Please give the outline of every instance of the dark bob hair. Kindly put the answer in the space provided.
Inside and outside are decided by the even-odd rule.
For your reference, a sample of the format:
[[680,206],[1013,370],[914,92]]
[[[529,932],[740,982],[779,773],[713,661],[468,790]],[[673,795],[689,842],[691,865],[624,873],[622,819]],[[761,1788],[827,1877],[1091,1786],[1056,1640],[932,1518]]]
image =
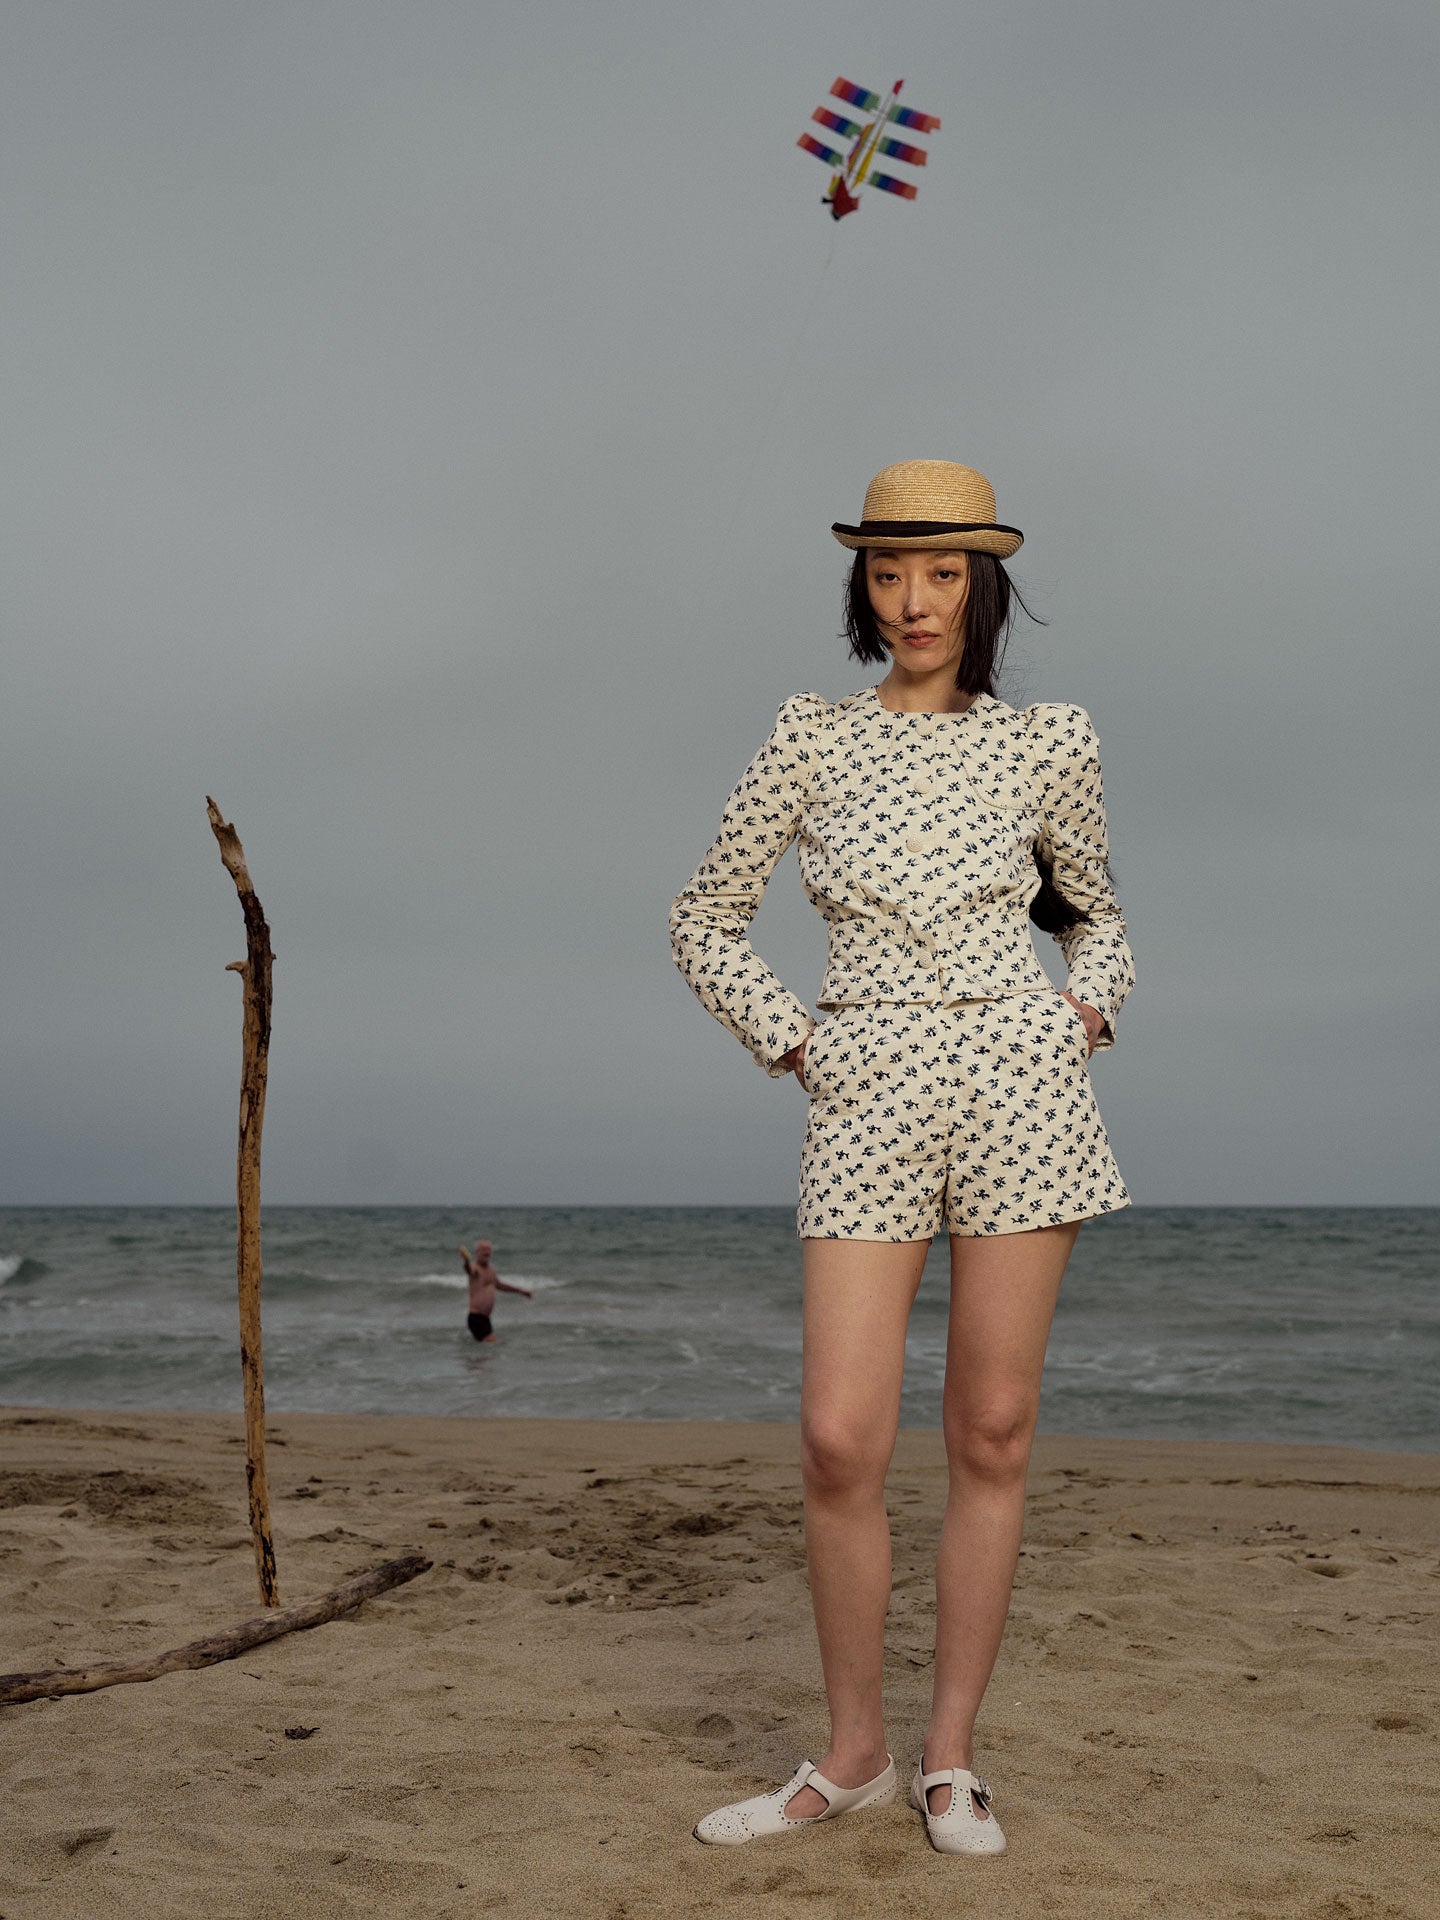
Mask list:
[[[1001,668],[1016,606],[1038,624],[1045,624],[1030,611],[999,558],[982,552],[967,552],[969,586],[964,615],[965,643],[955,678],[959,691],[995,696],[995,678]],[[844,632],[852,656],[865,664],[881,664],[891,657],[870,601],[866,564],[867,550],[856,550],[846,587],[844,602]],[[1036,846],[1034,857],[1042,884],[1030,908],[1030,919],[1044,931],[1058,935],[1087,920],[1087,916],[1065,899],[1053,884],[1053,867]]]

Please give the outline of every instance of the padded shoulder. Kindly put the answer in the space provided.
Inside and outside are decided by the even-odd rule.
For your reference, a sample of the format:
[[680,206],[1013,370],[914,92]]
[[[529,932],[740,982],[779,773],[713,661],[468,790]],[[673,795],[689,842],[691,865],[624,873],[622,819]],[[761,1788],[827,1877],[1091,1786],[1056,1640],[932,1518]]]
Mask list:
[[1023,724],[1031,774],[1054,803],[1055,795],[1095,788],[1100,776],[1099,744],[1089,714],[1084,708],[1071,703],[1041,702],[1021,710],[1016,717]]
[[815,719],[830,711],[831,703],[815,692],[805,691],[791,696],[782,702],[776,718],[803,722]]
[[776,733],[799,744],[812,740],[817,728],[828,723],[833,715],[832,704],[817,693],[806,691],[791,696],[782,702],[776,717]]
[[1017,710],[1017,717],[1033,737],[1042,738],[1059,734],[1073,737],[1094,732],[1093,724],[1087,711],[1077,704],[1060,702],[1037,702]]

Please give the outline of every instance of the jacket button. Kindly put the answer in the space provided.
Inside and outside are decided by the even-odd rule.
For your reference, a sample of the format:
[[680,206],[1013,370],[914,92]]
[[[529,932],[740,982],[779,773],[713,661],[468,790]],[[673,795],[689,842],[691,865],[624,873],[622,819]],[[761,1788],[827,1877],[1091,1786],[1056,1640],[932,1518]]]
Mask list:
[[905,841],[906,849],[913,854],[919,854],[922,850],[923,843],[919,835],[909,835]]

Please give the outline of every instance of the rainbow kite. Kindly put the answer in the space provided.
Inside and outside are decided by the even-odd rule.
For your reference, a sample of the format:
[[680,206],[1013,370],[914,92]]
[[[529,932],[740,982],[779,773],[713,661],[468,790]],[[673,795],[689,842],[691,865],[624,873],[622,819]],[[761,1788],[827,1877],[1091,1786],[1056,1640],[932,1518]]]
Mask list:
[[847,157],[805,131],[796,144],[834,169],[828,193],[822,199],[836,222],[859,207],[858,189],[866,184],[896,196],[914,201],[919,190],[907,181],[872,169],[877,157],[884,156],[914,166],[924,166],[929,158],[925,149],[882,134],[886,125],[896,125],[923,136],[940,130],[940,119],[897,104],[903,82],[897,81],[883,103],[880,96],[840,77],[831,85],[830,95],[875,118],[858,122],[821,105],[810,118],[852,145]]

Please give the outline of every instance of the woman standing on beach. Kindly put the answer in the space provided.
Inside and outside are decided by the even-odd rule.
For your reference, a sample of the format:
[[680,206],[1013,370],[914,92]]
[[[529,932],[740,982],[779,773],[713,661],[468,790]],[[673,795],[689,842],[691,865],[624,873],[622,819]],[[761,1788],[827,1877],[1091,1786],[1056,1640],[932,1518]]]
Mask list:
[[[931,1237],[950,1234],[951,1299],[943,1414],[950,1491],[937,1554],[934,1699],[910,1795],[939,1851],[998,1854],[1006,1843],[973,1755],[974,1724],[1003,1636],[1018,1555],[1045,1350],[1061,1279],[1081,1221],[1129,1204],[1089,1083],[1089,1054],[1110,1044],[1134,971],[1109,873],[1097,738],[1082,708],[1045,702],[1013,710],[992,686],[1012,607],[1004,563],[1023,536],[999,522],[985,476],[949,461],[904,461],[871,481],[860,524],[831,530],[854,555],[846,624],[854,656],[889,667],[883,681],[832,705],[813,693],[793,696],[729,799],[715,841],[671,910],[675,960],[702,1004],[747,1046],[772,1078],[794,1073],[809,1097],[798,1214],[804,1268],[801,1420],[807,1559],[832,1731],[826,1752],[774,1791],[709,1814],[694,1831],[705,1842],[731,1845],[894,1800],[897,1774],[883,1731],[881,1681],[892,1560],[883,1486],[897,1435],[906,1327]],[[829,959],[815,1020],[756,954],[746,935],[774,866],[795,838],[805,890],[828,923]],[[1029,918],[1055,935],[1070,969],[1064,993],[1051,986],[1030,941]]]

